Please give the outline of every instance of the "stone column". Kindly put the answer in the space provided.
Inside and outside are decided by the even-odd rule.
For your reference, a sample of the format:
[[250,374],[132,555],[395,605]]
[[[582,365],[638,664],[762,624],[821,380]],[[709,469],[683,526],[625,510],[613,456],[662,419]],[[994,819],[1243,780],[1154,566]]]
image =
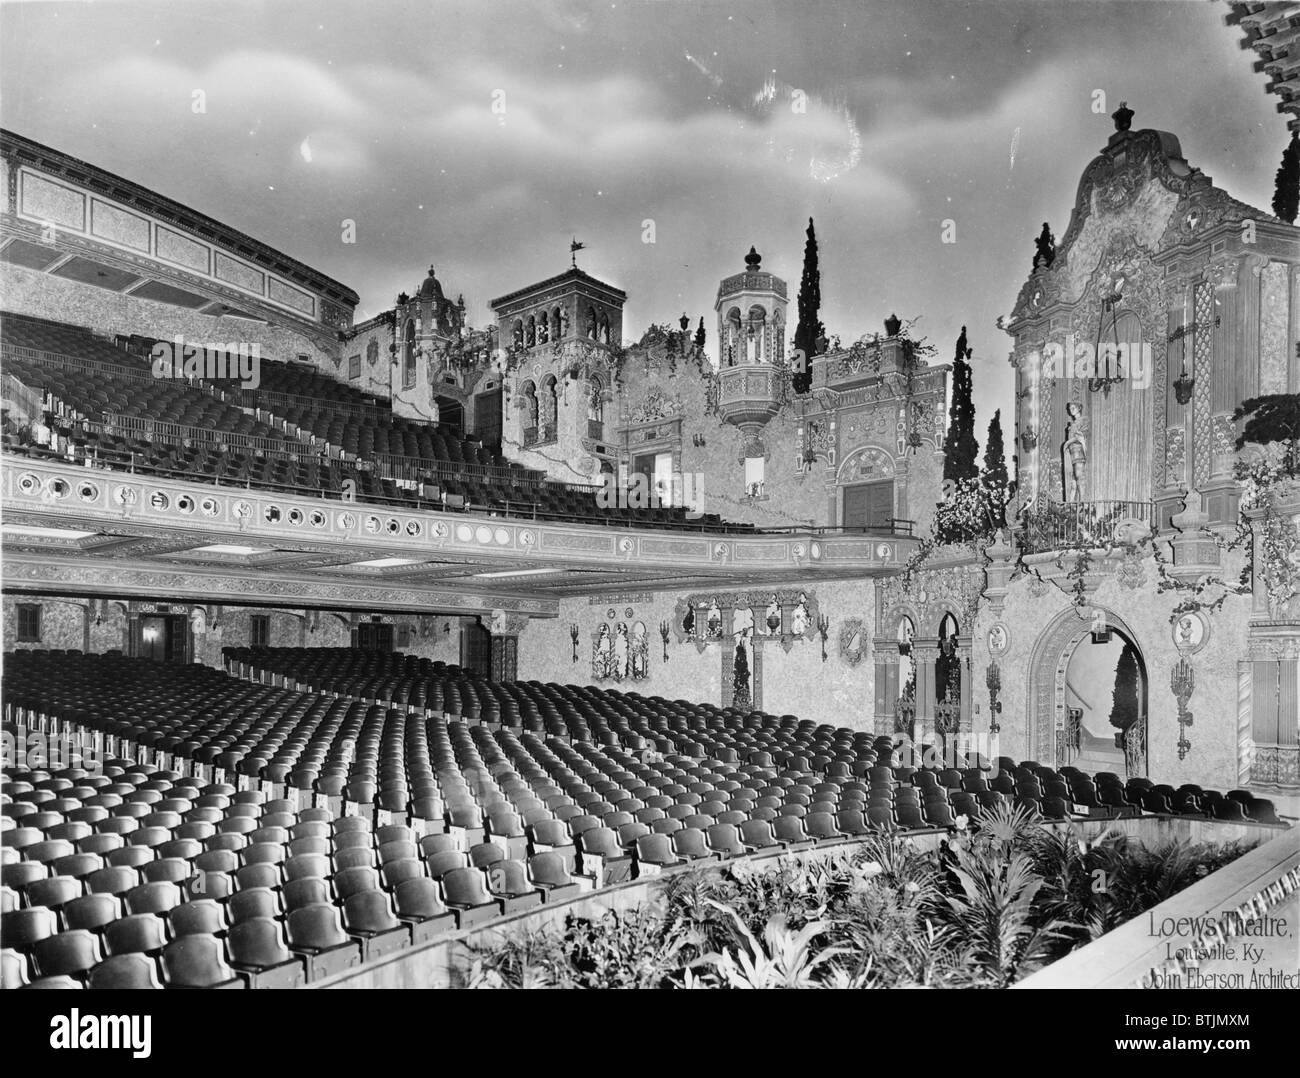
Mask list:
[[961,681],[959,703],[959,723],[956,739],[958,751],[965,752],[970,742],[973,724],[972,716],[973,710],[974,688],[972,677],[971,644],[968,642],[959,646],[957,654],[959,662]]
[[928,639],[923,641],[917,640],[913,642],[912,654],[916,667],[916,706],[915,739],[918,743],[934,739],[935,728],[936,682],[936,662],[939,655],[938,639]]

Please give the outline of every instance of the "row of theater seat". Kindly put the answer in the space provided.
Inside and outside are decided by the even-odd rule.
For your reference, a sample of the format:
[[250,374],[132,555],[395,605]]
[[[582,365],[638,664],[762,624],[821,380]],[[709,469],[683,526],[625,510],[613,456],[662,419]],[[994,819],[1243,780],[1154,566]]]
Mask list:
[[[227,650],[229,667],[248,672],[267,664],[315,693],[258,684],[197,667],[170,670],[118,656],[54,656],[40,652],[19,653],[9,664],[5,686],[10,702],[206,766],[394,812],[442,813],[449,769],[466,768],[489,773],[484,761],[534,764],[545,755],[553,773],[570,767],[554,753],[592,751],[622,757],[632,773],[661,778],[637,754],[674,752],[689,760],[714,760],[728,767],[746,764],[815,776],[815,784],[894,775],[902,784],[925,783],[922,811],[935,783],[955,792],[948,805],[961,815],[1004,798],[1045,804],[1056,815],[1064,803],[1100,815],[1147,811],[1237,819],[1238,809],[1259,822],[1273,822],[1271,806],[1240,792],[1232,798],[1188,788],[1175,790],[1135,779],[1126,786],[1104,772],[1094,783],[1071,767],[1060,771],[1007,761],[977,763],[967,773],[891,768],[876,762],[883,745],[869,733],[833,729],[810,722],[583,687],[480,681],[437,663],[346,649]],[[503,725],[499,731],[426,721],[430,715]],[[334,660],[342,669],[319,685],[320,663]],[[911,808],[899,806],[900,819],[916,825]]]
[[[598,504],[595,489],[539,481],[538,473],[510,463],[471,437],[461,437],[431,424],[394,415],[389,407],[298,364],[262,359],[260,390],[246,391],[230,380],[211,379],[235,404],[179,379],[153,379],[148,363],[153,340],[137,336],[122,338],[129,352],[81,328],[7,313],[0,317],[0,341],[7,370],[30,388],[48,395],[97,425],[61,420],[58,452],[47,452],[20,437],[17,429],[6,432],[5,449],[10,452],[94,462],[103,467],[136,470],[173,478],[204,479],[288,492],[341,496],[347,481],[350,498],[421,508],[469,509],[503,515],[614,526],[632,525],[751,532],[753,526],[725,523],[714,513],[690,520],[682,508],[632,509]],[[125,436],[99,427],[109,415],[264,438],[270,451],[226,449],[213,440],[186,439],[158,430],[147,436]],[[293,424],[341,450],[358,465],[336,461],[313,468],[301,463],[321,455],[319,448],[255,417],[254,412]],[[415,464],[402,480],[382,474],[382,454],[430,462],[422,472]],[[95,362],[95,367],[71,366],[14,353],[16,346]],[[294,397],[269,397],[260,391],[271,389]]]
[[[523,685],[522,699],[564,706],[565,736],[454,721],[432,715],[378,708],[385,721],[403,719],[393,763],[428,765],[430,793],[399,823],[381,804],[301,807],[302,793],[276,800],[268,794],[117,761],[93,776],[76,768],[57,773],[9,774],[4,790],[5,927],[7,983],[295,984],[450,930],[576,893],[576,889],[666,870],[705,859],[778,851],[860,836],[873,829],[945,827],[1011,799],[1061,819],[1086,806],[1091,814],[1134,811],[1127,799],[1162,792],[1141,782],[1011,761],[971,759],[964,769],[913,768],[896,764],[893,738],[652,698]],[[674,752],[660,754],[591,739],[615,731],[595,718],[595,732],[578,711],[600,712],[599,703],[676,723]],[[348,663],[371,692],[387,678],[440,674],[456,684],[452,669],[405,657],[366,656]],[[28,663],[51,683],[86,686],[86,680],[54,674],[104,660],[75,654],[23,653],[6,663],[6,701],[13,701],[8,675]],[[770,746],[727,761],[703,752],[706,737],[771,733]],[[1260,822],[1276,822],[1271,805],[1239,790],[1218,799],[1189,787],[1175,793],[1204,804],[1230,803]],[[148,707],[151,663],[129,667]],[[215,674],[216,678],[252,692],[288,693]],[[152,665],[164,682],[179,669]],[[51,718],[61,713],[46,702],[37,713]],[[410,729],[425,735],[408,743]]]

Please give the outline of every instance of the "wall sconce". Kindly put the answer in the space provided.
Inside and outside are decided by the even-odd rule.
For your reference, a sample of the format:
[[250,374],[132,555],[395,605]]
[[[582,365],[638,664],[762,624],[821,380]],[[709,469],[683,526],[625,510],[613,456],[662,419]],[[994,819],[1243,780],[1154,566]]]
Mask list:
[[1174,667],[1171,674],[1171,688],[1175,695],[1178,708],[1179,738],[1177,744],[1179,759],[1183,761],[1190,752],[1191,744],[1187,736],[1187,728],[1193,724],[1193,714],[1187,709],[1187,704],[1194,690],[1195,683],[1194,672],[1190,662],[1184,655]]
[[695,433],[692,439],[694,447],[701,448],[706,445],[706,440],[703,434]]
[[451,629],[450,620],[446,620],[444,624],[444,635],[450,635]]
[[1000,726],[999,717],[1002,711],[1002,703],[999,698],[1001,685],[1000,669],[996,662],[991,662],[986,669],[986,684],[989,691],[990,709],[990,723],[989,732],[995,734],[1000,732]]
[[665,663],[669,660],[668,648],[671,626],[668,621],[662,621],[660,625],[660,633],[663,643],[663,660]]
[[822,650],[822,661],[826,662],[828,657],[826,647],[830,622],[828,617],[824,615],[819,615],[817,625],[817,629],[821,640]]
[[570,625],[570,634],[572,642],[572,662],[576,664],[579,658],[578,653],[578,645],[580,634],[579,626],[575,623]]

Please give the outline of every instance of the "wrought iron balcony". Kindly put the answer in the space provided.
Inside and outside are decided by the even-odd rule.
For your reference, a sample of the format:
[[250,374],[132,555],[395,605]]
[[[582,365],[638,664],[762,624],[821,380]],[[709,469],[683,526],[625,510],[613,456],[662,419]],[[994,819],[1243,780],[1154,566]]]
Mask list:
[[1024,518],[1020,536],[1023,549],[1029,553],[1042,553],[1090,544],[1101,546],[1124,540],[1121,525],[1139,525],[1149,529],[1153,519],[1153,502],[1111,501],[1048,503],[1034,506]]

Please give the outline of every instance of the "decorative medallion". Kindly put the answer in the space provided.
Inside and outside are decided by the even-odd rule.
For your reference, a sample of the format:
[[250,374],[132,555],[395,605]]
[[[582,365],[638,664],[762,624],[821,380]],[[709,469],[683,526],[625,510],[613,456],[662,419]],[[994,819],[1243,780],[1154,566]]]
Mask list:
[[1173,623],[1171,633],[1174,645],[1182,655],[1194,654],[1204,648],[1209,641],[1211,633],[1210,623],[1202,611],[1196,610],[1179,614]]
[[867,631],[865,623],[861,618],[850,618],[842,621],[839,637],[839,653],[844,662],[851,667],[856,667],[865,657],[867,650]]
[[1010,633],[1004,624],[998,623],[989,629],[987,636],[988,649],[991,655],[998,658],[1008,652],[1010,641]]

